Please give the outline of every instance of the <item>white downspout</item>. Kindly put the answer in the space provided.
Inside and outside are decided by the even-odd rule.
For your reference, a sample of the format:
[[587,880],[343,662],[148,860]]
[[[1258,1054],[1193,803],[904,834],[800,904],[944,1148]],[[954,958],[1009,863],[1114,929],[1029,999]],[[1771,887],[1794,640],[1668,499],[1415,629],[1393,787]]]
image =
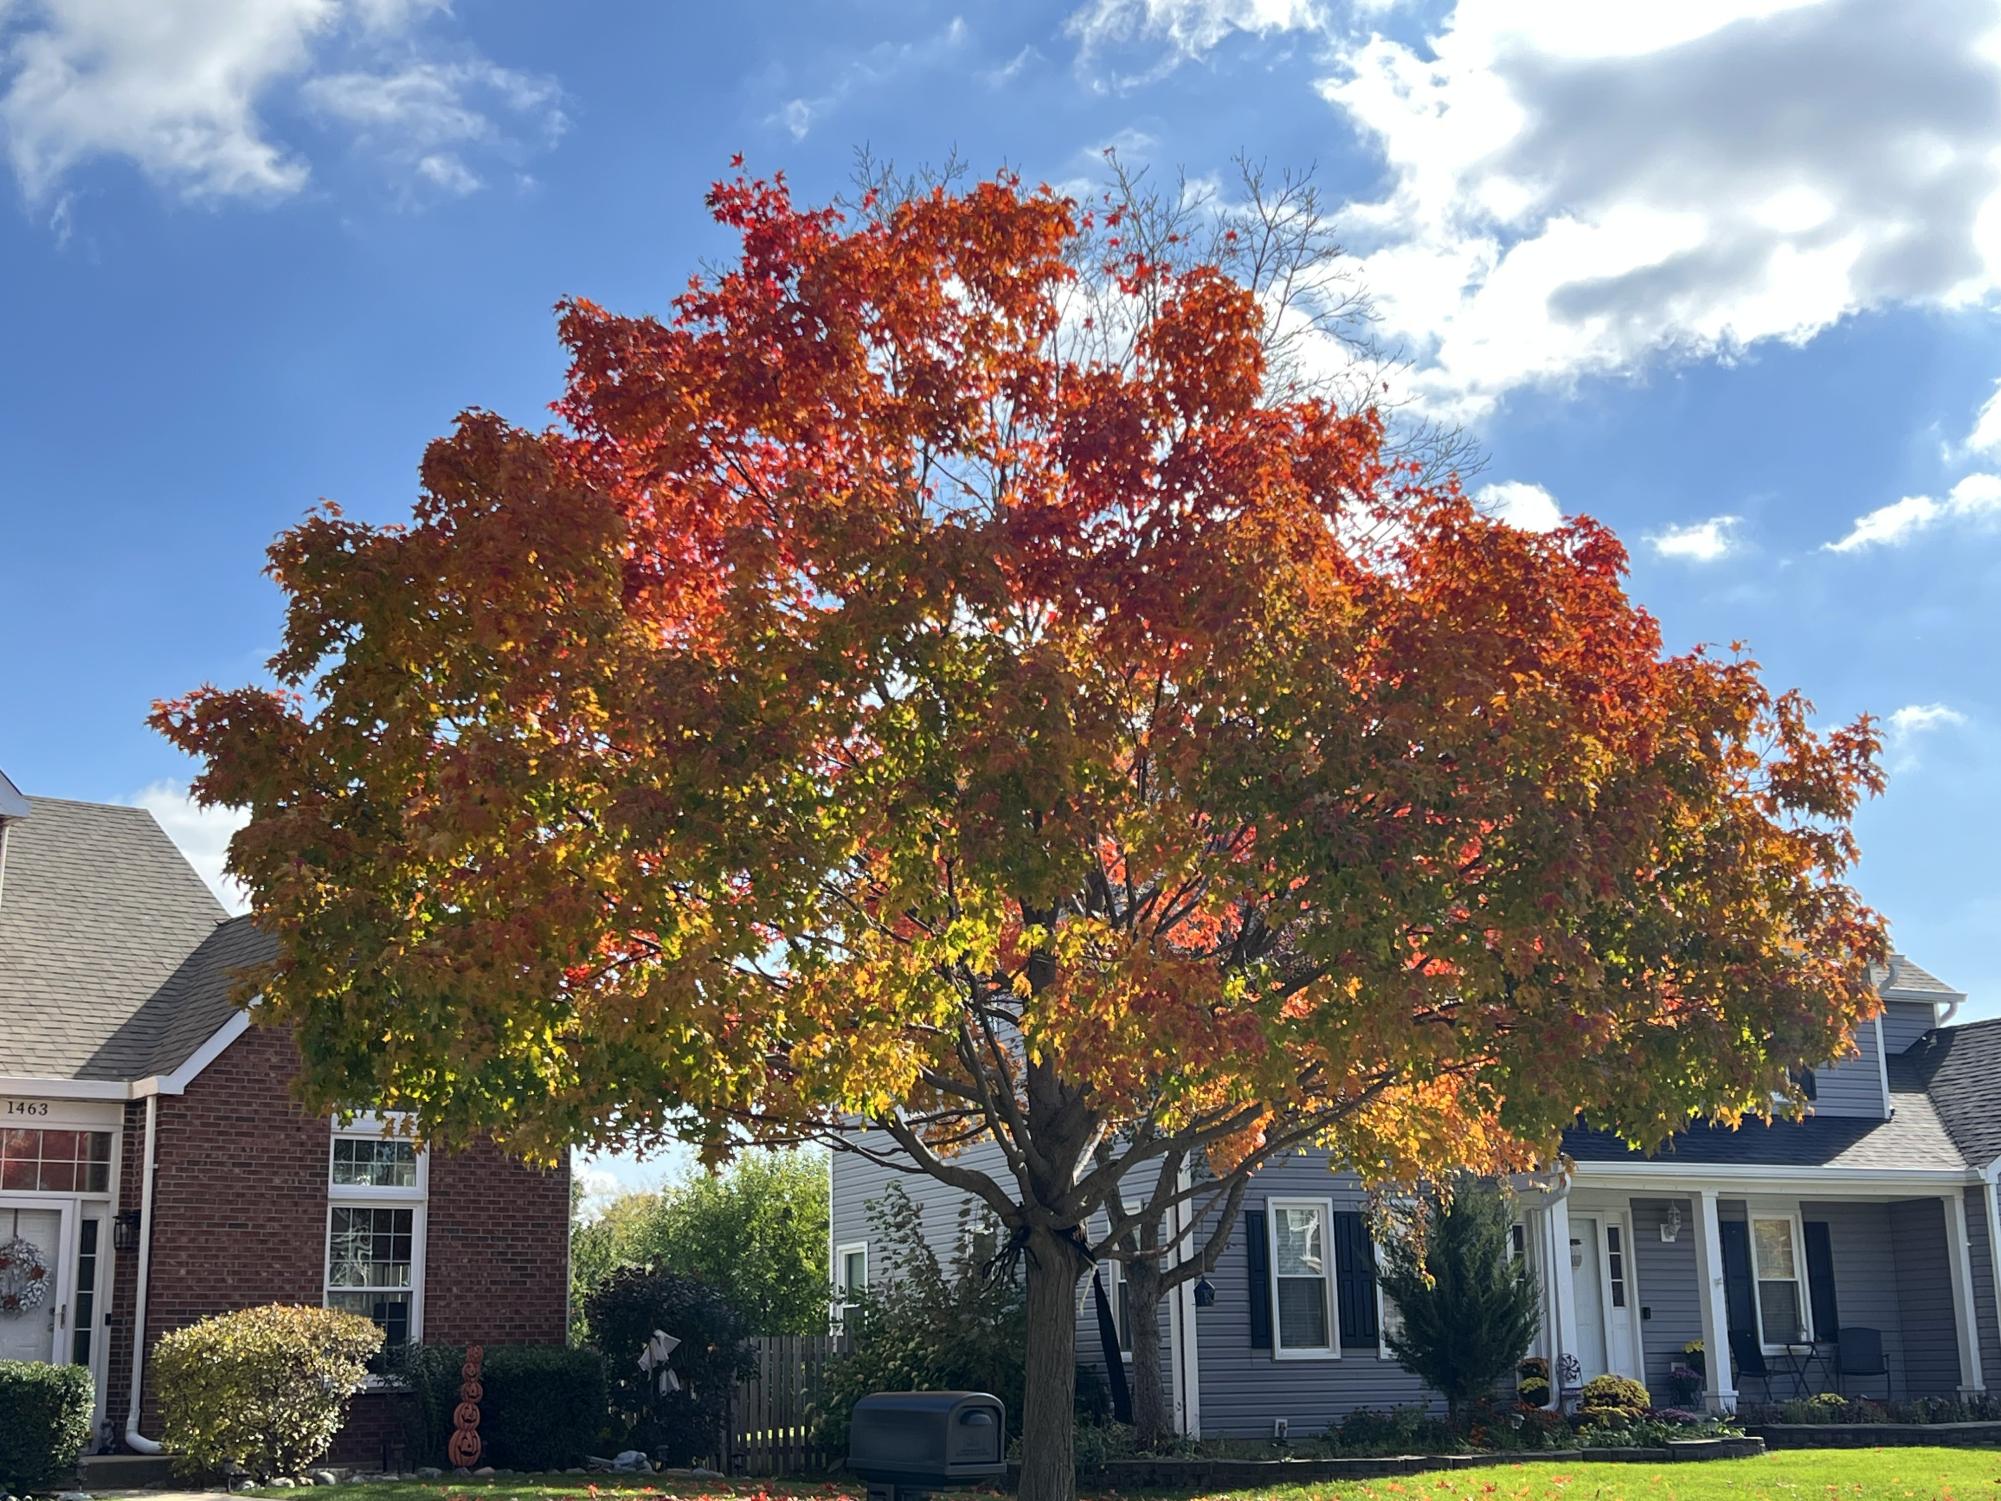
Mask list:
[[147,1317],[151,1221],[153,1198],[158,1094],[147,1095],[140,1207],[139,1238],[134,1315],[132,1362],[129,1403],[123,1440],[127,1447],[140,1454],[157,1455],[162,1452],[161,1444],[139,1433]]

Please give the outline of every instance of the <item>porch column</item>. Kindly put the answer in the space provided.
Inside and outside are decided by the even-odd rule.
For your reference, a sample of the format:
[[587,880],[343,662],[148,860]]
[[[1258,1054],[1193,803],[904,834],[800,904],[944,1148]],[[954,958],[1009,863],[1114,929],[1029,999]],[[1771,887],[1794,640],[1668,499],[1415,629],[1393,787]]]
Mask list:
[[1963,1191],[1941,1195],[1960,1374],[1959,1392],[1964,1396],[1985,1392],[1976,1310],[1973,1296],[1972,1265]]
[[1567,1196],[1560,1193],[1550,1201],[1545,1217],[1550,1240],[1550,1293],[1552,1298],[1551,1361],[1551,1380],[1557,1408],[1561,1409],[1565,1392],[1563,1372],[1567,1357],[1576,1359],[1576,1311],[1573,1268],[1570,1257],[1570,1235]]
[[1694,1242],[1697,1264],[1698,1297],[1707,1387],[1704,1400],[1712,1411],[1728,1413],[1736,1411],[1737,1399],[1728,1340],[1728,1309],[1721,1250],[1717,1195],[1712,1189],[1695,1192]]

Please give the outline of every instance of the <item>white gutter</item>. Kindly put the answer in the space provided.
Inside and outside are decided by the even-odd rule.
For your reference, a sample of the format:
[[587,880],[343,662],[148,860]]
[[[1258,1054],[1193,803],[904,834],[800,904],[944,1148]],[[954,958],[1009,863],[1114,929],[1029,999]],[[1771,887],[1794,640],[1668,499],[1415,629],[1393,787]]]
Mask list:
[[138,1253],[129,1404],[123,1440],[127,1447],[140,1454],[159,1455],[163,1446],[139,1433],[149,1282],[149,1263],[158,1103],[158,1095],[148,1095],[146,1102]]

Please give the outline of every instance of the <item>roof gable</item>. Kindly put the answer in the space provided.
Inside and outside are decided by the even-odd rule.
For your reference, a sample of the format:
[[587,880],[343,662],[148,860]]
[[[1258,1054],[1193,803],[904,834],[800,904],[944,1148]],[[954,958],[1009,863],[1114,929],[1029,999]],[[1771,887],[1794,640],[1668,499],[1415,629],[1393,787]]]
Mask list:
[[172,1070],[229,1016],[229,970],[262,957],[269,946],[244,918],[233,921],[149,812],[137,808],[30,797],[30,813],[7,827],[7,878],[0,904],[0,1008],[10,1020],[0,1031],[0,1075],[126,1081]]

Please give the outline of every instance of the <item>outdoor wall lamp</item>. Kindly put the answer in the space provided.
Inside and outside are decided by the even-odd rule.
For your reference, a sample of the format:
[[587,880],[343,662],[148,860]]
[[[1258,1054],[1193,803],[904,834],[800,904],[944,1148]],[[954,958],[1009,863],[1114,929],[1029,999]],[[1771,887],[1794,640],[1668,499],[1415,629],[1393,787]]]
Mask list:
[[139,1245],[140,1215],[137,1209],[118,1211],[113,1222],[113,1245],[116,1252],[127,1253],[136,1251]]

